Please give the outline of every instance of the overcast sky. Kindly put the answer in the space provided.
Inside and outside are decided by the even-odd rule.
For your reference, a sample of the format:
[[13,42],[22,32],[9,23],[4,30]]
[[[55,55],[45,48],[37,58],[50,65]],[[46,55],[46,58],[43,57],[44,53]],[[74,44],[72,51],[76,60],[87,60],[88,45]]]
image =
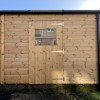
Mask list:
[[61,9],[68,10],[99,10],[100,8],[100,0],[0,0],[0,10],[63,10]]

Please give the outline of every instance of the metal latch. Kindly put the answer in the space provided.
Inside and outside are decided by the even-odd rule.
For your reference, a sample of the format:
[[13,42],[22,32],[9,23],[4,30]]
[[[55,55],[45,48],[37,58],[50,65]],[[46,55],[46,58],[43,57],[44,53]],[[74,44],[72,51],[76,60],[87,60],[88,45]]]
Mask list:
[[50,52],[60,53],[63,53],[64,55],[64,49],[63,50],[53,51]]

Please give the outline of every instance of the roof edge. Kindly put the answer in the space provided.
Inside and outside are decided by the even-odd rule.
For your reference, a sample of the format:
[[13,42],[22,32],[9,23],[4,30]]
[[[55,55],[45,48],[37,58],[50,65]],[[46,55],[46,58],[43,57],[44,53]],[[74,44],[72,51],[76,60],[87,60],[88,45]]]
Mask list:
[[69,14],[73,13],[71,14],[78,13],[100,13],[100,10],[0,10],[0,14],[66,14],[71,13]]

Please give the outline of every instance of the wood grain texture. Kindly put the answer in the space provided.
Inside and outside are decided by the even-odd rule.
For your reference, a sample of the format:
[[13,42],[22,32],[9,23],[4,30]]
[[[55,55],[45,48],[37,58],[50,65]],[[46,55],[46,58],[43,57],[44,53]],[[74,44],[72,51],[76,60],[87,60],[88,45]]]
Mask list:
[[1,16],[1,84],[5,83],[4,82],[4,31],[5,33],[4,26],[4,19],[5,21],[4,17],[6,16],[2,15]]
[[77,84],[83,84],[81,83],[87,84],[91,83],[92,84],[98,83],[97,68],[97,50],[96,39],[97,41],[96,34],[96,19],[95,21],[96,16],[94,15],[75,15],[66,15],[68,19],[65,22],[65,26],[63,28],[63,45],[65,49],[65,53],[63,62],[64,64],[64,65],[65,85],[66,83]]
[[[7,22],[6,20],[6,16],[5,19],[5,60],[4,58],[5,64],[4,63],[5,68],[4,72],[5,74],[4,79],[5,77],[5,83],[8,83],[6,82],[11,83],[9,82],[13,83],[19,83],[17,84],[24,83],[29,83],[28,79],[29,77],[28,78],[29,74],[29,69],[28,60],[29,62],[28,55],[29,49],[28,47],[29,43],[28,45],[29,41],[29,28],[28,30],[29,26],[28,21],[10,20],[10,18]],[[21,77],[18,77],[19,81],[17,82],[17,79],[14,79],[14,75],[19,76]],[[23,80],[23,75],[26,75],[27,76],[26,80],[25,77]],[[13,77],[13,78],[11,78],[9,77]],[[5,76],[10,76],[8,77]],[[26,69],[28,70],[25,70]],[[11,79],[8,79],[9,78]]]
[[[17,84],[23,83],[36,84],[36,80],[38,85],[38,83],[48,84],[51,83],[53,84],[55,83],[74,84],[93,84],[98,83],[98,79],[97,72],[98,74],[97,67],[97,49],[96,26],[96,15],[94,14],[77,14],[71,15],[73,14],[59,15],[54,14],[52,15],[20,15],[12,15],[8,14],[10,15],[5,15],[5,36],[1,39],[5,38],[4,43],[4,51],[5,55],[4,64],[5,69],[4,70],[4,78],[6,83],[15,83],[13,84],[19,83]],[[57,35],[57,38],[58,46],[53,48],[49,46],[43,47],[44,48],[34,46],[35,42],[34,33],[35,33],[34,29],[42,28],[46,28],[50,27],[51,28],[57,28],[59,35]],[[52,50],[58,50],[62,49],[63,47],[65,51],[63,57],[61,54],[53,53],[49,52]],[[61,82],[61,80],[57,81],[58,80],[53,80],[51,79],[56,77],[63,78],[59,76],[64,76],[64,82]],[[64,27],[61,26],[51,25],[51,23],[61,23],[63,19],[64,23]],[[64,69],[62,72],[62,68],[58,66],[62,64]],[[16,73],[16,68],[18,68],[18,70],[19,74]],[[16,76],[19,81],[15,80]],[[64,63],[61,63],[61,59],[62,59]],[[27,69],[28,73],[23,69]],[[39,57],[39,55],[42,59],[42,62]],[[32,23],[32,27],[30,24],[28,23]],[[24,71],[21,73],[22,69]],[[17,75],[13,75],[14,73]],[[3,31],[3,29],[1,26],[0,29],[1,27]],[[11,72],[12,75],[10,75]],[[61,35],[60,33],[61,30]],[[32,35],[29,34],[31,33]],[[46,56],[43,55],[45,54]],[[2,59],[2,54],[1,57]],[[45,67],[40,67],[43,66]],[[11,71],[13,70],[14,72]],[[19,76],[20,73],[20,78]]]
[[[35,83],[35,66],[34,63],[35,61],[34,61],[35,57],[34,57],[35,52],[34,52],[36,50],[32,51],[32,49],[34,46],[33,46],[35,42],[34,42],[35,40],[34,40],[34,37],[32,36],[32,33],[36,32],[33,29],[32,23],[29,23],[29,84],[32,84]],[[32,42],[33,41],[33,42]],[[35,48],[34,48],[35,49]]]
[[[61,54],[57,53],[52,53],[52,51],[56,50],[54,51],[62,50],[62,27],[60,26],[61,27],[53,26],[51,25],[52,21],[34,21],[31,26],[32,28],[30,32],[32,35],[30,36],[33,36],[33,39],[29,38],[31,43],[28,44],[32,44],[30,46],[31,53],[30,51],[30,59],[31,57],[30,63],[31,61],[30,71],[29,71],[31,74],[31,80],[35,78],[35,80],[33,84],[50,84],[63,83],[63,75],[64,77],[63,73],[62,58],[62,52]],[[57,34],[56,32],[57,38],[56,37],[57,41],[57,45],[53,46],[51,45],[47,46],[41,45],[43,46],[36,46],[35,43],[35,29],[46,29],[49,28],[56,28]],[[59,21],[53,21],[53,23],[59,23]]]

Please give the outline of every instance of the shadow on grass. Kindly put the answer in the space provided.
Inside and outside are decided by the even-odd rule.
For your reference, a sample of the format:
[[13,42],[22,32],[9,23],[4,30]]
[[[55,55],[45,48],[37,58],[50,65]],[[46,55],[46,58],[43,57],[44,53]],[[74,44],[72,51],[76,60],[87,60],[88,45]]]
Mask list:
[[95,85],[0,85],[0,100],[100,100],[100,92],[98,91],[97,90],[97,86]]

